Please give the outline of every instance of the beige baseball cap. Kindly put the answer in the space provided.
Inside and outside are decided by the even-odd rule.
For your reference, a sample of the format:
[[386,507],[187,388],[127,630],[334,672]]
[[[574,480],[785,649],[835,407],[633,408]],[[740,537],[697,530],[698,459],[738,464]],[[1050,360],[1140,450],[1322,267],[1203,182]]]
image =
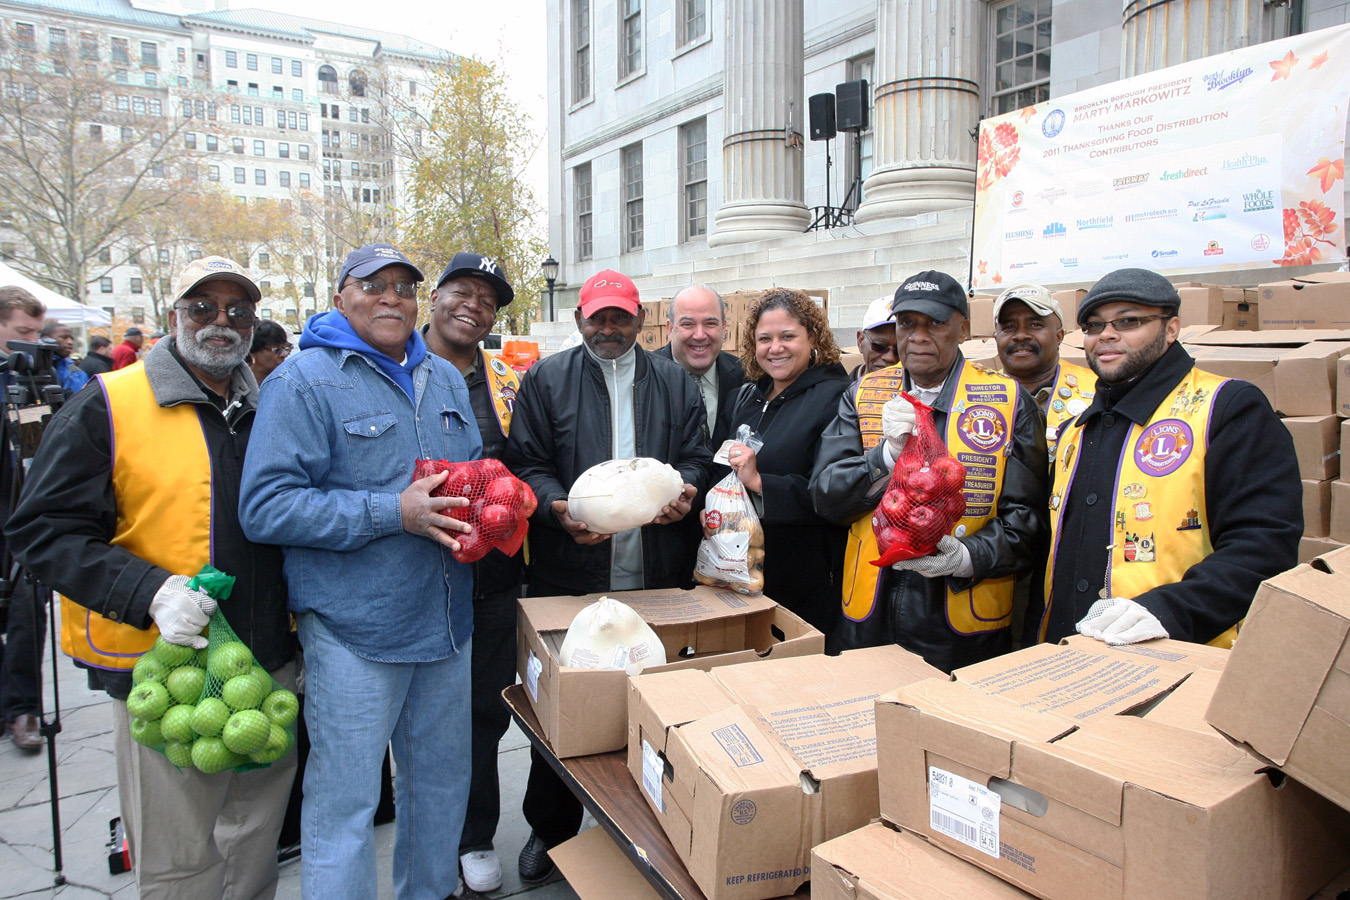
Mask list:
[[996,324],[1001,310],[1010,300],[1020,300],[1039,316],[1046,316],[1053,314],[1059,318],[1062,326],[1064,322],[1060,306],[1047,288],[1034,284],[1027,283],[1013,286],[1005,290],[996,298],[993,308],[993,318]]
[[876,298],[867,308],[864,314],[861,329],[865,332],[877,327],[895,323],[891,311],[892,295],[886,295]]
[[175,286],[174,299],[181,299],[202,283],[213,280],[224,280],[231,281],[243,287],[252,302],[256,304],[261,300],[260,290],[256,283],[246,275],[243,269],[232,260],[219,256],[209,256],[194,260],[179,274]]

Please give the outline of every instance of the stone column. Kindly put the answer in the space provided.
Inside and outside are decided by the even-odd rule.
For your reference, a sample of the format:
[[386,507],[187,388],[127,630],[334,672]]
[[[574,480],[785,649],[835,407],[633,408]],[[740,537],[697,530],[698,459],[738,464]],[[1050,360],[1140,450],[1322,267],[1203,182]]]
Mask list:
[[972,204],[976,174],[976,144],[969,134],[979,120],[978,54],[975,36],[980,0],[880,0],[877,21],[876,82],[873,105],[874,169],[864,183],[864,200],[855,217],[860,222],[917,214]]
[[1125,0],[1123,20],[1121,78],[1135,76],[1184,62],[1288,36],[1291,15],[1288,5],[1277,6],[1264,0]]
[[804,99],[803,0],[726,0],[724,92],[723,196],[708,243],[713,246],[766,239],[804,231],[810,220],[804,201],[803,158],[807,111]]

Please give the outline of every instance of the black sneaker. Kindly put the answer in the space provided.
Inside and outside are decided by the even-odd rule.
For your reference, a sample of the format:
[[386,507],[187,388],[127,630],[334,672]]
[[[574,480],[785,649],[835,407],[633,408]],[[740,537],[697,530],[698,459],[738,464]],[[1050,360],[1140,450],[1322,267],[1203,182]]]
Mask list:
[[547,853],[548,849],[544,841],[532,831],[529,839],[523,848],[518,859],[518,869],[521,880],[527,883],[535,883],[545,880],[555,871],[555,865]]

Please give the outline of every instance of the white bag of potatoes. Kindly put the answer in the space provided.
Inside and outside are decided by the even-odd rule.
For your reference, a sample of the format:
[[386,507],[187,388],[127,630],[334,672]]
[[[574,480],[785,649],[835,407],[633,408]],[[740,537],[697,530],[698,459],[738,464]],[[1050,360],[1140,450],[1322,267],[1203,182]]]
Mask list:
[[646,667],[663,665],[667,662],[664,648],[654,630],[629,606],[606,596],[579,611],[569,627],[559,652],[559,660],[565,667],[623,670],[630,675],[640,674]]
[[573,519],[583,523],[594,533],[613,534],[649,524],[665,507],[681,495],[683,488],[683,477],[672,467],[655,459],[639,457],[609,460],[591,467],[581,474],[573,484],[568,497],[568,513]]
[[703,538],[698,546],[694,579],[700,583],[715,586],[725,586],[744,594],[762,593],[764,586],[764,532],[749,496],[736,474],[731,473],[708,491],[703,516]]

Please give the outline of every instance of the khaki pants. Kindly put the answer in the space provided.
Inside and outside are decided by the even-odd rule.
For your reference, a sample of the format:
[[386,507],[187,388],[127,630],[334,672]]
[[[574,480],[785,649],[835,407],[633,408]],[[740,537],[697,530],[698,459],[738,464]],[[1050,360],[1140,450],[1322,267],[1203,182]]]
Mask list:
[[[112,700],[120,809],[130,848],[141,900],[270,900],[275,894],[277,879],[277,844],[296,768],[295,752],[266,768],[240,773],[229,771],[208,776],[194,769],[180,771],[158,752],[132,741],[128,731],[129,718],[124,701]],[[279,684],[294,689],[296,668],[292,662],[272,674]]]

